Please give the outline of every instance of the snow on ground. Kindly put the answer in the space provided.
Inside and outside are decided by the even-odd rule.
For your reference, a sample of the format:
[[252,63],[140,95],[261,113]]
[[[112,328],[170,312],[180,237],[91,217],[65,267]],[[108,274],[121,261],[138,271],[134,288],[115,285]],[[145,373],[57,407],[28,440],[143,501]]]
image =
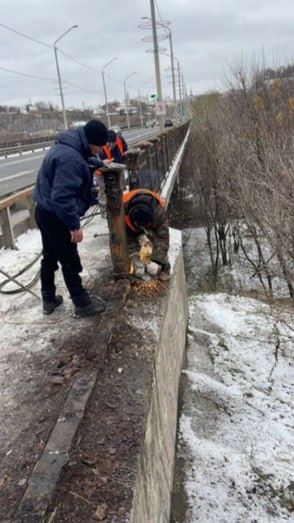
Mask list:
[[[264,523],[294,521],[294,431],[293,420],[294,362],[293,355],[294,325],[293,310],[286,307],[275,308],[254,299],[222,293],[208,293],[196,294],[194,289],[189,300],[188,354],[186,367],[183,372],[185,378],[184,401],[179,428],[178,454],[184,461],[185,488],[188,507],[185,522],[222,523]],[[188,276],[192,290],[194,281],[202,278],[206,267],[203,230],[193,230],[186,245],[187,265],[193,267]],[[238,281],[246,281],[246,275],[235,265],[234,270],[238,276]]]
[[[53,315],[43,316],[40,288],[40,282],[37,277],[40,266],[41,241],[39,230],[30,230],[18,237],[15,250],[0,248],[0,325],[1,330],[0,345],[0,421],[1,425],[0,440],[0,457],[13,447],[13,443],[30,424],[35,411],[28,399],[31,394],[36,402],[38,397],[38,383],[45,381],[41,366],[38,371],[35,364],[35,357],[39,360],[55,355],[58,350],[55,340],[61,341],[71,336],[72,332],[78,332],[85,320],[76,320],[73,316],[73,307],[63,280],[61,270],[56,273],[57,292],[63,295],[64,302]],[[110,258],[107,222],[96,215],[86,226],[84,238],[79,247],[82,262],[84,269],[82,275],[84,284],[89,288],[101,273],[109,270]],[[25,292],[8,294],[9,291],[17,291],[21,288],[11,281],[2,286],[7,279],[1,271],[16,278],[21,284],[29,286],[36,279],[35,283],[31,288],[34,295]]]

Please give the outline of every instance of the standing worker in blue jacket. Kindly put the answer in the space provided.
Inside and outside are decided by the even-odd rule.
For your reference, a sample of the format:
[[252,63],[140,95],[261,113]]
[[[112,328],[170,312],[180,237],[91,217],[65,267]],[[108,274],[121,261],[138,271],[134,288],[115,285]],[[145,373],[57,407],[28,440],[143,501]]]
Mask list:
[[[93,301],[82,284],[80,274],[83,270],[80,260],[77,245],[84,237],[79,218],[85,214],[92,202],[93,176],[88,164],[88,158],[100,152],[107,141],[107,129],[101,121],[92,119],[84,126],[67,130],[60,134],[56,142],[46,154],[39,170],[33,194],[36,204],[35,218],[41,232],[43,248],[43,257],[41,263],[41,290],[43,301],[43,314],[49,314],[64,301],[62,296],[56,295],[56,289],[54,279],[55,272],[58,268],[58,262],[61,265],[64,279],[75,308],[75,317],[91,316],[104,311],[106,306],[103,300]],[[107,165],[110,160],[104,160],[101,165]]]

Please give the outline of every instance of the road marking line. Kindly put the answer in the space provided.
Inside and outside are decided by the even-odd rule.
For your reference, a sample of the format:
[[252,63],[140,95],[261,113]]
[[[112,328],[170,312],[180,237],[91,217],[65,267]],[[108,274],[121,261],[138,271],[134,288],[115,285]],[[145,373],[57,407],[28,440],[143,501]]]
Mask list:
[[[8,158],[1,158],[0,160],[6,161],[6,165],[2,167],[6,167],[9,166],[14,165],[28,161],[32,161],[39,158],[43,158],[44,154],[39,155],[33,156],[29,158],[23,158],[18,156],[19,158],[19,160],[11,162],[7,161],[10,159]],[[1,168],[2,166],[2,165],[0,165]]]
[[23,171],[16,174],[15,175],[7,176],[3,178],[0,177],[0,185],[3,182],[11,180],[15,178],[18,178],[22,176],[28,174],[36,172],[33,170],[26,170],[28,171]]

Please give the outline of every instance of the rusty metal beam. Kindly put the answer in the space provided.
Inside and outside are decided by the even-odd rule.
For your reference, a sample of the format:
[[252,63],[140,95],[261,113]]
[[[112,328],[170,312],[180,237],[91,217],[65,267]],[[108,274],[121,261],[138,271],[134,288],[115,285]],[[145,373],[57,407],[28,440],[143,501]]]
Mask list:
[[109,238],[111,258],[113,266],[113,274],[116,279],[125,278],[129,277],[129,263],[127,241],[126,229],[124,217],[123,192],[125,186],[124,177],[124,170],[120,164],[112,164],[113,165],[110,167],[100,169],[104,178],[106,199],[107,216],[109,231]]

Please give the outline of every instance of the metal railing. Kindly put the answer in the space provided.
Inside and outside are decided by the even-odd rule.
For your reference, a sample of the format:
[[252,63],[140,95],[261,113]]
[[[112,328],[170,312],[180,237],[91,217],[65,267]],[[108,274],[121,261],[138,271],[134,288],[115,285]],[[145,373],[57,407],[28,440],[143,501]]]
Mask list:
[[55,136],[49,136],[51,137],[46,137],[35,139],[33,138],[15,142],[5,143],[0,144],[0,157],[7,157],[12,154],[17,154],[21,155],[24,151],[30,151],[34,152],[37,150],[43,150],[48,147],[49,147],[53,144],[55,140]]
[[[138,143],[126,153],[126,162],[128,173],[127,185],[132,189],[138,187],[144,187],[161,192],[162,185],[167,176],[177,152],[183,143],[189,127],[189,122],[179,127],[171,128],[159,136],[148,141]],[[0,237],[0,246],[4,246],[8,248],[15,248],[15,238],[20,234],[29,228],[36,228],[34,217],[34,202],[32,197],[33,187],[29,187],[0,200],[0,223],[2,230],[2,234]],[[14,223],[12,216],[12,212],[14,207],[19,201],[27,212],[27,217],[18,223]]]
[[[29,187],[0,200],[0,223],[2,231],[2,235],[0,238],[0,245],[6,247],[11,248],[15,248],[15,238],[29,228],[35,228],[36,226],[34,215],[34,209],[35,205],[32,197],[33,187]],[[21,201],[24,207],[28,212],[26,218],[17,223],[13,223],[11,210],[16,203]]]
[[129,183],[129,188],[132,189],[138,187],[142,187],[154,190],[159,192],[163,181],[169,171],[173,160],[177,151],[183,142],[189,126],[189,122],[179,127],[171,128],[162,134],[147,141],[137,143],[135,148],[127,152],[126,157],[126,164],[128,169]]

